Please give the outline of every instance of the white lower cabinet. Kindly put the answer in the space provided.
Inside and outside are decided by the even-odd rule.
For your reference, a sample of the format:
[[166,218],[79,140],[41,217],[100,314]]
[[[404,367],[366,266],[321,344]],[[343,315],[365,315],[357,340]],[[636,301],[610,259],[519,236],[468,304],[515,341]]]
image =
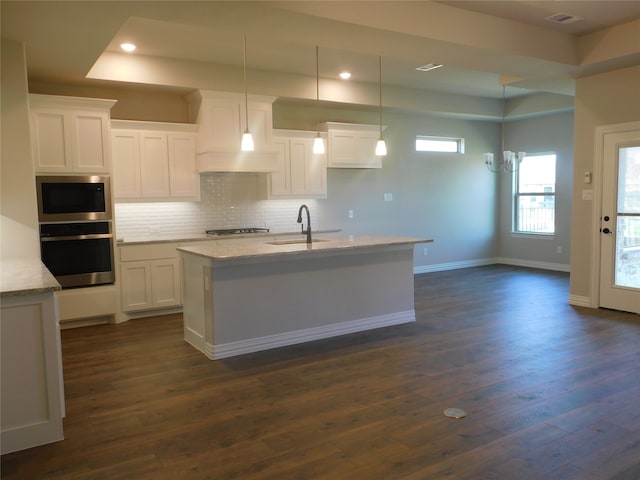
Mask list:
[[288,130],[274,130],[273,144],[279,149],[278,158],[278,170],[269,174],[269,186],[268,197],[273,199],[290,198],[327,198],[327,154],[313,154],[313,145],[316,132]]
[[58,311],[54,292],[3,297],[1,311],[1,353],[0,370],[1,388],[0,453],[5,454],[57,441],[63,439],[63,418],[65,414],[64,392]]
[[180,259],[177,252],[178,243],[165,243],[163,244],[147,244],[124,246],[120,246],[120,271],[122,312],[131,312],[180,306],[182,304],[181,285]]

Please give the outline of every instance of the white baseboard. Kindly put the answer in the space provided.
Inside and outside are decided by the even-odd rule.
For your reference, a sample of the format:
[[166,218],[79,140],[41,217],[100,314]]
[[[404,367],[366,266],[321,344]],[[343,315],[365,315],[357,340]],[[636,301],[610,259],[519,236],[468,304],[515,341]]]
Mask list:
[[574,295],[569,295],[569,299],[568,302],[570,305],[584,307],[592,308],[591,302],[591,298],[586,296]]
[[208,358],[215,360],[260,351],[332,337],[389,326],[413,322],[416,320],[415,309],[391,314],[383,315],[312,328],[227,343],[216,345],[206,344],[205,349],[200,349]]
[[500,257],[489,258],[438,264],[430,265],[414,266],[413,271],[414,275],[428,273],[451,270],[498,264],[502,264],[548,270],[570,272],[570,266],[566,264],[534,261]]
[[497,258],[488,258],[484,259],[480,259],[454,262],[430,265],[414,266],[414,275],[417,274],[429,273],[443,271],[483,266],[499,263]]
[[571,271],[570,270],[570,265],[557,263],[534,261],[510,258],[500,257],[497,263],[518,266],[548,270],[567,272]]

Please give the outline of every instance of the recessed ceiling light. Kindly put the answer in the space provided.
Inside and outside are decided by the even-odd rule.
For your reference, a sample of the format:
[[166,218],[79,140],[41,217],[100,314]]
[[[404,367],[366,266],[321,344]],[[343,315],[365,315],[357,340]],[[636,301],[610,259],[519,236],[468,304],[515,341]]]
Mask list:
[[132,52],[136,49],[136,45],[131,43],[122,43],[120,46],[122,50],[123,50],[126,52]]
[[344,79],[345,80],[349,79],[351,77],[351,73],[346,71],[344,71],[339,74],[340,78]]
[[426,72],[439,68],[440,68],[444,65],[440,64],[431,63],[429,64],[424,65],[417,67],[416,66],[416,70]]

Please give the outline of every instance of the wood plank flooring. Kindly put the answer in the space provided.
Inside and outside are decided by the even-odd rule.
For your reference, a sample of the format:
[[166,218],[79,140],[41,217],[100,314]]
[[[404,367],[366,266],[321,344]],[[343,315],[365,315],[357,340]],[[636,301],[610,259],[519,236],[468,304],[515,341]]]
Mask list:
[[[180,314],[63,331],[63,356],[67,413],[64,441],[2,456],[2,479],[225,479],[332,479],[451,479],[640,480],[640,316],[568,306],[568,274],[504,266],[490,266],[416,276],[415,289],[418,322],[213,362],[183,342]],[[469,416],[459,420],[445,418],[441,412],[448,407],[464,408]]]

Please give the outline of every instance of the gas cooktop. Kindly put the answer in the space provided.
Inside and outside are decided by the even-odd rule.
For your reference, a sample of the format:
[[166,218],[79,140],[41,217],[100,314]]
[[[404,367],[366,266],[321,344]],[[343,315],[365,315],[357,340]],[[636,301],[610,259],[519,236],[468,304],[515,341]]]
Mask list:
[[236,228],[214,229],[206,230],[205,234],[214,236],[223,235],[230,235],[245,234],[269,232],[269,228],[245,227],[240,228]]

